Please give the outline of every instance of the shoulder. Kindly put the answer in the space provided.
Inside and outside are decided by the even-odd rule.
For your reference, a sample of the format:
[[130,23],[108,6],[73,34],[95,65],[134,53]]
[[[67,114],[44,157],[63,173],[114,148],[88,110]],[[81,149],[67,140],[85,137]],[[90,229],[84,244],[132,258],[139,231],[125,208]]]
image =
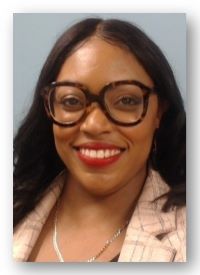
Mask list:
[[[173,261],[178,262],[186,262],[186,207],[171,207],[166,213],[162,210],[164,205],[166,201],[166,196],[162,196],[167,193],[168,193],[170,189],[167,183],[163,179],[157,171],[151,170],[147,181],[142,199],[139,204],[140,209],[140,213],[144,213],[142,221],[143,227],[155,236],[164,246],[169,248],[173,250],[175,255]],[[147,206],[148,208],[148,214],[147,211]],[[151,222],[153,225],[151,226]]]
[[13,243],[13,256],[16,261],[27,261],[28,258],[37,240],[44,225],[60,194],[64,184],[63,180],[63,176],[61,174],[55,178],[50,186],[46,192],[45,195],[35,208],[16,226],[14,230]]
[[163,244],[171,246],[172,248],[176,250],[176,254],[174,260],[176,262],[186,262],[186,208],[185,206],[183,207],[179,207],[174,211],[175,217],[174,215],[176,228],[167,234],[165,236],[162,240],[162,242]]

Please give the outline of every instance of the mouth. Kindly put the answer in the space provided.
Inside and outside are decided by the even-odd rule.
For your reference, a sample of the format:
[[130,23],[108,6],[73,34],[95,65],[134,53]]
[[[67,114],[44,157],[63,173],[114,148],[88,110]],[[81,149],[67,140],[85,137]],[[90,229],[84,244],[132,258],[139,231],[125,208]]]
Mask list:
[[97,167],[101,167],[113,164],[114,163],[119,159],[125,150],[125,149],[114,145],[103,143],[86,143],[88,144],[84,144],[77,146],[72,147],[76,150],[76,151],[78,158],[85,164],[91,166]]

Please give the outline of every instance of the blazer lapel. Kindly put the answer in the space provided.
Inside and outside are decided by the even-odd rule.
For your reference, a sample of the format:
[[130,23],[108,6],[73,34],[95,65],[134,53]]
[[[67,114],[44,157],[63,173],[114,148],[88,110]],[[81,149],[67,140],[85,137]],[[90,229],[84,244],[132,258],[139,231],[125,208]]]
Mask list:
[[60,194],[63,187],[64,182],[63,177],[63,173],[60,173],[54,180],[52,184],[47,191],[44,197],[36,207],[33,211],[31,211],[25,219],[16,227],[14,231],[13,244],[13,257],[15,261],[27,261],[28,257],[29,257],[31,252],[46,221]]
[[154,202],[155,198],[156,198],[165,193],[169,190],[168,186],[155,171],[150,170],[149,175],[143,188],[143,190],[135,209],[129,224],[119,259],[119,262],[168,262],[173,261],[175,256],[176,252],[173,248],[163,244],[161,240],[164,235],[176,229],[175,216],[175,209],[165,213],[161,211],[162,206],[165,200],[165,197]]
[[176,252],[175,250],[168,246],[163,245],[157,238],[150,234],[146,232],[142,232],[134,229],[132,229],[126,237],[124,244],[122,248],[120,256],[118,261],[121,262],[170,262],[174,259]]

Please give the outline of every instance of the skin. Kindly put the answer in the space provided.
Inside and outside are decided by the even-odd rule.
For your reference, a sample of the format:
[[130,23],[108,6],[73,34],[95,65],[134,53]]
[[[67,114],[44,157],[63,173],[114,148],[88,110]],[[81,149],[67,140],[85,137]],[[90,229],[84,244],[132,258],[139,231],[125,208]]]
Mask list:
[[[70,128],[66,128],[53,125],[53,130],[57,152],[67,167],[79,188],[83,188],[84,190],[92,195],[103,196],[116,192],[129,182],[135,178],[143,178],[146,170],[146,165],[152,142],[152,138],[155,130],[158,126],[160,121],[158,106],[157,95],[151,95],[147,115],[142,123],[134,127],[121,127],[110,122],[105,116],[100,108],[96,107],[90,112],[85,120],[76,126]],[[57,81],[62,81],[67,80],[81,83],[88,87],[93,93],[97,93],[106,84],[113,81],[125,79],[135,79],[140,81],[150,87],[153,87],[153,83],[142,67],[131,54],[120,48],[109,44],[103,41],[95,37],[86,43],[70,56],[64,64],[58,76]],[[71,146],[83,143],[89,141],[104,141],[127,149],[118,162],[106,168],[98,169],[87,167],[78,159],[76,153]]]
[[[121,127],[108,120],[97,104],[93,106],[84,121],[75,126],[67,128],[53,124],[53,133],[58,154],[66,166],[69,172],[60,202],[58,221],[59,241],[62,252],[66,260],[76,261],[89,258],[97,253],[102,247],[107,239],[111,237],[117,228],[121,227],[130,216],[143,186],[146,176],[147,162],[151,148],[155,129],[159,127],[161,113],[156,94],[151,94],[149,100],[149,107],[143,122],[133,127]],[[137,80],[152,88],[154,83],[133,55],[120,47],[112,45],[94,36],[71,54],[62,67],[56,81],[62,81],[66,80],[81,83],[88,87],[93,93],[97,94],[103,86],[112,81],[130,79]],[[101,168],[94,168],[86,165],[79,160],[73,146],[92,141],[100,141],[110,143],[126,149],[118,161],[109,166]],[[31,259],[35,261],[50,261],[57,260],[51,244],[52,226],[54,214],[53,210],[42,233]],[[125,232],[100,256],[99,261],[108,261],[120,251],[124,238]],[[67,243],[67,247],[63,244]]]

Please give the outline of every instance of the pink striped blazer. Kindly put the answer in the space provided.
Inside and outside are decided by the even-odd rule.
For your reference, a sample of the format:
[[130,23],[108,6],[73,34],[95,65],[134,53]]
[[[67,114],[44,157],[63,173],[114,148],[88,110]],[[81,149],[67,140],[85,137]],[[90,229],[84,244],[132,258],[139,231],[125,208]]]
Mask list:
[[[186,211],[185,207],[177,208],[176,207],[165,213],[161,211],[162,206],[165,200],[164,198],[155,201],[153,200],[168,191],[169,189],[168,185],[163,181],[158,173],[152,170],[150,170],[141,195],[138,201],[127,229],[125,238],[118,261],[119,262],[186,262]],[[13,256],[15,261],[20,261],[24,262],[28,260],[30,254],[34,246],[51,210],[55,204],[61,192],[64,182],[60,174],[52,183],[45,196],[39,204],[14,230],[13,247]]]

